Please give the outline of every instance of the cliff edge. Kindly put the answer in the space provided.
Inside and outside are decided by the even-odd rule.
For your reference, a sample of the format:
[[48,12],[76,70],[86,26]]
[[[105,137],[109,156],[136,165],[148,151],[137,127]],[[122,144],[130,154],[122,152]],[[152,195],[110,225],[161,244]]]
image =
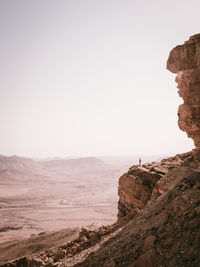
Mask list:
[[85,267],[92,266],[115,267],[115,266],[126,267],[158,267],[156,266],[169,267],[181,266],[188,267],[196,267],[200,266],[200,241],[200,152],[191,152],[168,159],[163,163],[168,163],[181,160],[180,165],[172,164],[172,170],[169,170],[167,174],[162,177],[152,191],[150,199],[144,208],[139,210],[133,218],[126,222],[119,233],[114,237],[109,239],[105,245],[101,247],[98,251],[93,253],[82,262],[73,266]]
[[176,81],[178,83],[179,95],[183,98],[184,102],[179,108],[178,113],[179,118],[178,123],[181,130],[186,131],[187,135],[193,139],[196,147],[193,151],[162,160],[161,162],[154,162],[149,164],[137,165],[132,166],[128,171],[120,177],[118,191],[119,196],[118,209],[118,225],[123,226],[121,232],[112,240],[110,239],[107,244],[80,264],[75,266],[102,266],[106,267],[121,266],[143,267],[144,266],[182,266],[195,267],[200,266],[200,228],[200,136],[200,34],[196,34],[183,44],[176,47],[171,51],[167,63],[167,69],[177,74]]
[[[200,150],[200,34],[192,36],[182,45],[178,45],[170,52],[167,64],[167,69],[177,74],[176,81],[178,83],[179,95],[183,98],[184,102],[183,104],[179,106],[178,115],[179,116],[178,123],[181,130],[186,131],[187,135],[193,139],[197,150]],[[183,155],[177,155],[176,157],[166,160],[164,160],[158,163],[145,164],[141,166],[136,165],[131,167],[128,172],[120,177],[118,191],[119,196],[118,209],[118,223],[121,224],[128,221],[133,218],[140,210],[144,208],[149,201],[154,197],[155,200],[155,192],[157,189],[157,196],[163,193],[163,188],[159,185],[163,184],[163,181],[167,181],[169,176],[171,175],[171,170],[179,166],[186,164],[186,161]]]
[[118,224],[122,225],[126,223],[132,219],[138,214],[140,214],[141,210],[145,208],[145,206],[154,201],[160,196],[164,193],[176,183],[183,177],[183,170],[189,172],[190,169],[199,169],[200,165],[200,152],[197,150],[196,150],[183,154],[179,154],[174,157],[169,158],[161,160],[161,162],[154,162],[141,165],[143,166],[136,165],[132,166],[128,171],[128,172],[122,175],[119,180],[118,192],[119,196],[118,209]]

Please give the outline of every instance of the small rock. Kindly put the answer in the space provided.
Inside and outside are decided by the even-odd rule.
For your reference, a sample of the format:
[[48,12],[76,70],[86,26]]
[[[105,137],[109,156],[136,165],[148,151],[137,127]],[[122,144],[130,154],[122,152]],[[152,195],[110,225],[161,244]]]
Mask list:
[[147,237],[144,243],[143,250],[144,251],[146,251],[152,247],[155,239],[155,236],[151,235]]
[[81,242],[86,243],[89,241],[87,237],[85,236],[83,236],[80,238]]
[[58,261],[63,258],[65,257],[65,250],[59,249],[55,252],[54,258],[54,262]]

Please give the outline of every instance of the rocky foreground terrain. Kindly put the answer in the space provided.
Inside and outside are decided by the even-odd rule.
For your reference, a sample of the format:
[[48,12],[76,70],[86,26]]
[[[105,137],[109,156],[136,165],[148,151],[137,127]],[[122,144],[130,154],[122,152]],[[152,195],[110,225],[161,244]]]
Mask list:
[[[119,196],[118,211],[118,220],[114,225],[98,228],[94,226],[82,228],[76,238],[54,247],[42,251],[38,254],[27,255],[11,262],[2,264],[1,266],[44,266],[48,267],[59,266],[95,266],[112,267],[117,266],[142,267],[146,266],[151,267],[169,267],[200,267],[200,149],[200,126],[200,86],[199,82],[200,66],[199,48],[200,44],[200,34],[191,37],[184,45],[176,47],[170,54],[168,62],[168,69],[178,74],[177,78],[180,94],[184,99],[184,104],[179,109],[179,125],[182,130],[186,131],[189,137],[193,138],[196,147],[193,151],[175,156],[158,162],[132,166],[119,180],[118,192]],[[6,247],[7,252],[12,248]]]
[[[194,151],[189,153],[178,155],[176,157],[167,159],[155,164],[154,163],[143,166],[145,174],[138,176],[141,171],[141,166],[133,166],[126,175],[129,181],[132,177],[133,182],[136,186],[136,190],[132,189],[133,196],[130,197],[128,190],[132,188],[131,183],[126,187],[128,194],[123,206],[121,196],[126,194],[124,189],[123,194],[119,186],[120,199],[119,206],[120,207],[118,217],[120,222],[126,218],[126,222],[119,233],[108,241],[99,251],[91,255],[81,263],[74,266],[152,266],[200,266],[200,152]],[[155,183],[155,178],[152,174],[156,168],[156,173],[160,175],[160,179]],[[135,209],[136,205],[146,207]],[[125,179],[123,175],[120,179],[120,183]],[[133,213],[130,207],[133,206]],[[149,173],[149,181],[147,180]]]
[[[29,255],[0,266],[101,266],[192,266],[199,266],[200,262],[200,152],[195,150],[184,154],[177,155],[171,158],[165,159],[158,163],[151,163],[140,166],[136,165],[130,168],[128,172],[121,177],[119,182],[119,194],[120,198],[119,203],[118,222],[112,225],[99,228],[92,226],[82,228],[79,233],[73,233],[77,236],[75,239],[66,241],[62,239],[63,244],[51,247],[45,250],[43,246],[39,254],[29,250]],[[12,253],[13,246],[5,246],[6,254]],[[39,245],[38,239],[33,246],[37,249]],[[43,235],[43,239],[48,238],[48,235]],[[125,178],[126,184],[122,183]],[[121,182],[124,186],[120,186]]]

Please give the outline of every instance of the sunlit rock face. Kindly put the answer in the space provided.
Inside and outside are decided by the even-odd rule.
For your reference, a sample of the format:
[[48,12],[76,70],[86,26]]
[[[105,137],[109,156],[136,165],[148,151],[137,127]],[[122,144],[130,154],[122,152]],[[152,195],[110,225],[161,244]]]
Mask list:
[[[194,156],[193,152],[164,160],[158,163],[145,164],[141,166],[136,165],[130,168],[129,171],[120,177],[118,191],[119,196],[118,209],[118,222],[124,223],[135,217],[152,199],[154,200],[164,192],[166,191],[166,185],[171,178],[177,177],[178,173],[171,174],[172,170],[184,165],[188,165],[190,162],[194,162]],[[178,114],[179,118],[178,122],[180,129],[186,132],[188,136],[192,138],[197,149],[195,153],[199,155],[200,149],[200,34],[192,36],[191,38],[182,45],[175,47],[170,53],[167,65],[167,69],[174,73],[177,73],[176,81],[178,84],[179,94],[183,99],[184,103],[179,106]]]
[[181,130],[185,131],[187,133],[188,137],[192,138],[197,149],[200,149],[200,33],[190,37],[190,39],[183,44],[176,47],[171,51],[167,63],[167,69],[174,73],[177,73],[176,80],[178,84],[179,94],[183,99],[184,103],[179,106],[178,115],[179,117],[178,124]]
[[160,178],[161,176],[159,172],[154,170],[153,165],[145,165],[141,166],[135,165],[130,168],[128,172],[122,175],[119,180],[118,195],[119,195],[118,210],[118,223],[124,223],[130,220],[136,216],[139,211],[145,207],[147,203],[151,196],[154,187],[156,183]]

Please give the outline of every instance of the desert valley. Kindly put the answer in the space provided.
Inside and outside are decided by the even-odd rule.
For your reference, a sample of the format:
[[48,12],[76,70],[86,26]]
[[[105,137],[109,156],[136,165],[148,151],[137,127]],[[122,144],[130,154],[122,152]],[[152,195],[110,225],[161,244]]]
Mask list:
[[98,225],[112,223],[115,221],[117,212],[117,188],[118,178],[124,170],[122,166],[113,166],[105,163],[101,160],[96,158],[87,158],[68,160],[54,160],[39,162],[30,159],[22,158],[16,156],[10,157],[0,156],[0,185],[0,212],[1,216],[0,229],[0,237],[1,243],[10,239],[28,237],[32,234],[37,234],[42,232],[59,230],[70,227],[78,227],[94,223]]
[[[102,159],[92,158],[38,161],[14,156],[9,157],[1,156],[0,161],[1,188],[0,207],[1,220],[0,231],[0,260],[3,267],[19,266],[26,267],[44,266],[48,267],[81,266],[101,266],[108,267],[121,266],[148,267],[161,266],[180,266],[197,267],[200,263],[199,243],[200,231],[200,205],[200,171],[199,96],[199,59],[200,33],[193,36],[182,45],[176,47],[171,51],[166,67],[173,72],[178,73],[176,80],[178,82],[179,94],[185,102],[179,107],[179,127],[189,135],[194,141],[196,148],[189,152],[155,162],[138,164],[133,165],[126,171],[127,166],[107,164]],[[121,175],[119,182],[117,178]]]
[[167,1],[151,0],[108,0],[95,1],[91,0],[0,0],[0,119],[1,123],[0,138],[0,267],[200,267],[200,45],[199,20],[200,0]]
[[[52,238],[51,245],[56,242],[57,234],[59,237],[59,244],[66,235],[72,237],[80,231],[80,227],[94,225],[98,227],[115,223],[117,217],[118,189],[118,177],[127,170],[130,162],[138,162],[138,156],[116,157],[105,157],[107,164],[104,160],[92,157],[88,158],[64,159],[56,159],[36,160],[14,156],[7,157],[2,155],[0,157],[0,261],[3,262],[7,259],[12,258],[15,253],[10,253],[8,248],[25,238],[44,238],[44,236],[56,232],[55,237]],[[161,157],[156,156],[144,156],[143,159],[148,161],[157,160]],[[23,255],[23,250],[16,250],[16,256]],[[7,255],[12,254],[4,258],[5,250]],[[37,250],[35,247],[32,251]]]

